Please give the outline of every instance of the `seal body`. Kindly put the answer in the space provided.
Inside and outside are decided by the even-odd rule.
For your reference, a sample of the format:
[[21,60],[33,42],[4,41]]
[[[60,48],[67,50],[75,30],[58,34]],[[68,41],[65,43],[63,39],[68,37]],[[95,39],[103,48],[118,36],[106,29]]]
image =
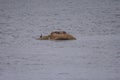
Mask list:
[[55,32],[51,32],[48,36],[39,36],[41,37],[37,39],[39,40],[76,40],[76,38],[69,34],[64,31],[53,31]]

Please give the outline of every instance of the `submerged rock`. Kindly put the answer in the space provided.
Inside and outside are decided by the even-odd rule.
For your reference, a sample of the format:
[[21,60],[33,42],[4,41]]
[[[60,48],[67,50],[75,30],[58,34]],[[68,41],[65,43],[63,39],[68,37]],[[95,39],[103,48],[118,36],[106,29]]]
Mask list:
[[55,31],[53,32],[52,32],[48,35],[46,36],[42,36],[41,34],[40,38],[37,38],[37,40],[76,40],[76,38],[69,34],[64,31]]

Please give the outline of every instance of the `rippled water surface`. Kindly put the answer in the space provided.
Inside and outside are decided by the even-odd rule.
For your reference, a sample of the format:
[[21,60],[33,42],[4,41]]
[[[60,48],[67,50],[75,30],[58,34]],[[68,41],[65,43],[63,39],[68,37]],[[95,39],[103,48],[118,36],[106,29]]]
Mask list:
[[[120,41],[120,0],[98,0],[100,1],[94,0],[0,0],[0,80],[120,80]],[[78,40],[66,41],[60,41],[36,40],[41,34],[48,35],[52,31],[56,30],[63,30],[75,36]]]

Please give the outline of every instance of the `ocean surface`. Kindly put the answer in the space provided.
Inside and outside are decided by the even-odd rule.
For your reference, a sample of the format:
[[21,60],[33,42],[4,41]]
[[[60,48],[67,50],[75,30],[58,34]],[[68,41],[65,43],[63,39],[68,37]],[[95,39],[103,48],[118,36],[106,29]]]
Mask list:
[[[120,0],[0,0],[0,80],[120,80]],[[47,35],[53,31],[58,31],[60,30],[65,31],[71,34],[77,38],[77,40],[63,41],[38,40],[35,39],[42,35]]]

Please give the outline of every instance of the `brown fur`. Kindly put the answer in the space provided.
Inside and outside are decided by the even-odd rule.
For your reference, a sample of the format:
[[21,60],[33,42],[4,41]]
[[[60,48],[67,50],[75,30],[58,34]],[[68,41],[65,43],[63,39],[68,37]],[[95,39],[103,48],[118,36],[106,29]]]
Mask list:
[[56,32],[51,32],[51,34],[47,36],[43,36],[37,39],[40,40],[76,40],[76,38],[69,34],[64,31],[54,31]]

